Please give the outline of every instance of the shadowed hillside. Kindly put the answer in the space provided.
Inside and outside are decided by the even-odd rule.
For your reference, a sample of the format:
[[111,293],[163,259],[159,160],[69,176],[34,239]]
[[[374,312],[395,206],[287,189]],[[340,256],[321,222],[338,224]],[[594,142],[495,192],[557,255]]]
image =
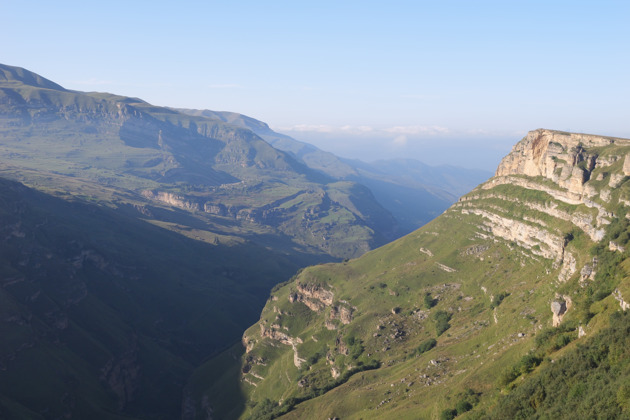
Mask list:
[[134,208],[114,210],[78,201],[67,201],[34,191],[14,182],[0,179],[0,216],[2,221],[0,253],[3,336],[0,352],[0,412],[3,418],[57,418],[67,415],[73,418],[119,418],[116,413],[136,415],[141,418],[175,418],[180,409],[181,387],[193,368],[203,360],[236,340],[247,325],[256,320],[268,291],[274,284],[314,258],[306,255],[286,257],[247,242],[228,245],[203,243],[139,220]]

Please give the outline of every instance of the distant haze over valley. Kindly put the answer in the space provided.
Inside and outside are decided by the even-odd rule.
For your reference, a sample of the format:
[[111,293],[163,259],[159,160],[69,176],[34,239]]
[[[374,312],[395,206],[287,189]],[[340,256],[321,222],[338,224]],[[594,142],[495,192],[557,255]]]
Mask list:
[[629,122],[630,1],[409,1],[161,1],[34,1],[2,1],[0,72],[0,420],[381,420],[630,419],[630,126]]
[[381,159],[412,158],[433,165],[448,165],[481,170],[493,171],[503,157],[509,153],[514,138],[521,138],[528,130],[502,134],[453,132],[437,127],[397,126],[378,128],[363,126],[344,126],[340,127],[299,125],[293,126],[276,126],[271,125],[274,130],[314,145],[344,158],[358,159],[368,162]]

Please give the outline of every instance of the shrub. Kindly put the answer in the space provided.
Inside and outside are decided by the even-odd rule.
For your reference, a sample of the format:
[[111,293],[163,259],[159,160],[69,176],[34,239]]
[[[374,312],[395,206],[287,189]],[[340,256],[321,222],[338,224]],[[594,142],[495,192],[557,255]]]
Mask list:
[[435,322],[436,328],[436,332],[438,337],[451,327],[450,326],[449,322],[452,316],[451,314],[443,310],[439,310],[433,315]]
[[508,385],[512,382],[519,376],[519,372],[513,367],[509,367],[500,374],[497,380],[497,383],[500,388],[506,387]]
[[471,410],[474,406],[469,402],[465,400],[461,400],[457,402],[455,409],[457,413],[457,415],[460,415],[466,412]]
[[505,292],[503,292],[494,296],[490,306],[493,310],[496,306],[497,308],[508,295],[509,297],[509,293]]
[[521,374],[525,374],[530,372],[542,362],[542,358],[532,354],[529,354],[522,357],[518,364],[517,369]]
[[453,420],[457,415],[457,411],[453,409],[444,409],[440,414],[440,420]]
[[435,339],[431,338],[431,339],[426,340],[420,344],[416,350],[417,355],[418,354],[422,354],[430,350],[436,346],[437,342]]

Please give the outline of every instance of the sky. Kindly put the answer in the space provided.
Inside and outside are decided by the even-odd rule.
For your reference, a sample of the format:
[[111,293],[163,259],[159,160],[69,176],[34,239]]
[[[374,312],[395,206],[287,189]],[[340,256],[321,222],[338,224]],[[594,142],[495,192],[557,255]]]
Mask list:
[[72,90],[102,91],[138,97],[156,105],[238,112],[266,122],[275,130],[342,156],[367,160],[383,158],[414,158],[429,164],[446,164],[493,170],[508,150],[530,130],[544,128],[626,137],[630,137],[630,1],[479,0],[405,1],[209,1],[113,0],[105,1],[0,1],[0,63],[27,68]]

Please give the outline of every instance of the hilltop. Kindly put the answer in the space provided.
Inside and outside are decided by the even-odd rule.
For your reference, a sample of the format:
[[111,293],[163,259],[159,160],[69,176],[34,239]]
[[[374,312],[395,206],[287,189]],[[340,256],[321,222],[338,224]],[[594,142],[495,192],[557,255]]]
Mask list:
[[528,133],[501,162],[494,177],[467,194],[435,220],[415,232],[360,257],[341,263],[307,267],[291,280],[273,289],[259,321],[245,332],[242,342],[197,370],[187,388],[186,418],[204,418],[210,412],[214,418],[410,418],[460,418],[618,417],[627,412],[630,371],[627,361],[629,317],[625,315],[630,295],[628,268],[630,229],[627,215],[630,204],[630,140],[617,138],[540,129]]

